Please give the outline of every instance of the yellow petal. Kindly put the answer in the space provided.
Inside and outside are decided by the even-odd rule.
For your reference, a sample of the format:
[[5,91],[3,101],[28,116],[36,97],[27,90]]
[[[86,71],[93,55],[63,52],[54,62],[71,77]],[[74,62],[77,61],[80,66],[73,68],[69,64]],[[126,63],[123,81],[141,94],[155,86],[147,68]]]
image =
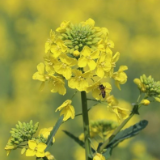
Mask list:
[[122,65],[124,66],[120,66],[118,72],[122,72],[129,69],[127,68],[129,67]]
[[26,156],[32,156],[36,155],[36,151],[29,149],[27,149],[26,154]]
[[87,64],[87,59],[84,57],[80,57],[82,58],[79,58],[78,62],[78,66],[81,67],[85,67]]
[[43,152],[36,152],[36,157],[44,157],[45,155],[45,153]]
[[96,64],[94,60],[90,60],[88,63],[88,65],[90,69],[90,70],[94,70],[96,66]]
[[36,80],[45,81],[45,79],[44,75],[39,74],[39,72],[37,72],[33,74],[32,79]]
[[104,77],[104,72],[102,68],[98,67],[96,72],[99,77],[102,78]]
[[113,62],[117,62],[120,56],[120,54],[121,53],[117,52],[116,53],[113,57]]
[[89,26],[94,27],[95,23],[96,22],[92,19],[90,17],[87,21],[86,19],[86,24],[91,25]]
[[44,64],[43,63],[39,63],[37,66],[37,69],[40,74],[44,74]]
[[29,140],[28,143],[30,149],[34,150],[35,149],[37,145],[36,141],[32,140]]
[[70,100],[65,100],[67,101],[63,102],[63,104],[59,106],[56,110],[57,113],[58,109],[60,111],[61,110],[72,103],[72,101]]
[[37,151],[39,152],[43,152],[47,146],[45,143],[39,143],[37,146]]

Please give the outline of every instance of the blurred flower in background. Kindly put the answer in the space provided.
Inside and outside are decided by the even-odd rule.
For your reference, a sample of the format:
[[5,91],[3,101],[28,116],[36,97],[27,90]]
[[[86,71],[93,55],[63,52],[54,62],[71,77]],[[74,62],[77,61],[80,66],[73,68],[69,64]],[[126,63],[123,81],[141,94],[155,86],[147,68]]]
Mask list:
[[[160,60],[160,16],[159,12],[160,8],[160,1],[154,0],[146,0],[136,1],[138,0],[127,1],[123,0],[119,1],[114,0],[110,1],[85,0],[77,1],[71,0],[69,4],[68,1],[48,1],[42,0],[37,2],[35,1],[6,0],[0,2],[0,72],[1,76],[0,81],[0,105],[1,109],[0,116],[1,134],[0,147],[4,148],[9,135],[8,131],[18,120],[23,121],[27,121],[31,119],[35,121],[39,121],[42,127],[48,127],[53,126],[54,122],[59,115],[54,113],[55,109],[61,104],[62,100],[69,98],[61,95],[59,99],[56,94],[51,94],[47,89],[39,93],[39,84],[32,80],[32,75],[35,71],[35,65],[42,61],[45,50],[44,44],[47,40],[49,31],[58,27],[61,21],[71,21],[75,22],[83,21],[89,18],[93,18],[99,26],[106,26],[110,32],[110,37],[115,43],[113,51],[118,51],[122,54],[118,63],[127,65],[129,69],[127,72],[128,78],[126,85],[122,86],[123,91],[113,88],[114,95],[118,98],[123,98],[131,103],[136,101],[138,91],[132,80],[144,73],[148,76],[152,75],[156,81],[160,80],[159,70],[156,69],[160,67],[159,58]],[[157,126],[159,125],[159,114],[160,110],[156,102],[154,109],[148,106],[144,110],[140,110],[141,118],[149,118],[149,124],[136,141],[138,147],[142,149],[144,147],[145,160],[155,160],[160,159],[159,148],[160,139],[159,136],[160,130]],[[57,136],[61,137],[62,142],[56,143],[56,148],[53,147],[55,157],[58,159],[74,159],[73,156],[69,149],[76,150],[75,145],[68,139],[60,132]],[[126,145],[131,145],[131,151],[127,152],[117,148],[117,153],[113,159],[118,160],[122,159],[127,160],[129,158],[135,160],[141,158],[133,153],[135,144],[131,141]],[[93,120],[93,115],[98,119],[112,119],[112,114],[107,112],[101,112],[98,106],[96,111],[94,109],[90,111],[90,116]],[[74,131],[78,136],[82,131],[76,128],[77,124],[82,127],[82,123],[80,118],[75,118],[75,125],[68,121],[63,127]],[[10,157],[6,157],[6,152],[2,149],[0,158],[4,160],[19,159],[23,158],[18,152],[12,153]],[[77,101],[73,102],[76,112],[81,112],[78,97]],[[62,155],[59,150],[62,144],[66,152]],[[81,153],[78,157],[78,150],[74,158],[82,160]],[[115,114],[113,119],[117,121]],[[66,144],[62,143],[65,139]],[[29,158],[23,157],[24,160]],[[93,111],[97,114],[92,114]]]

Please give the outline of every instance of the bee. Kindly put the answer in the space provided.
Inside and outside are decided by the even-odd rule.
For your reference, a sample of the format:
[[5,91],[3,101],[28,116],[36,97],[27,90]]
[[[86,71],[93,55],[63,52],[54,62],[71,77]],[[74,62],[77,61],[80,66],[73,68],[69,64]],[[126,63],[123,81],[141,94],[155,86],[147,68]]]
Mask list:
[[99,88],[101,92],[100,94],[101,94],[104,99],[106,95],[105,87],[101,84],[100,83]]

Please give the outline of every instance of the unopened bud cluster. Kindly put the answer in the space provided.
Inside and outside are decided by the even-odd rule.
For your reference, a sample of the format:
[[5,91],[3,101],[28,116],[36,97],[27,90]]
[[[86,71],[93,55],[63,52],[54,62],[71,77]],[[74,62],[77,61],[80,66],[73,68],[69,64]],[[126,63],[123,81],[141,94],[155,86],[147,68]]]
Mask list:
[[11,131],[10,130],[11,136],[10,142],[11,144],[15,144],[17,145],[23,142],[27,141],[32,138],[33,134],[35,134],[38,128],[39,123],[38,122],[34,125],[33,126],[33,122],[32,120],[28,123],[24,123],[26,122],[21,123],[20,120],[14,129],[13,127]]
[[89,25],[77,24],[70,24],[66,29],[61,35],[62,40],[64,40],[65,44],[69,49],[69,53],[73,53],[75,50],[79,50],[77,51],[81,52],[84,46],[88,46],[88,47],[96,49],[95,48],[95,43],[96,45],[101,38],[100,37],[100,36],[102,33],[96,30],[96,29]]
[[146,77],[145,73],[144,75],[140,76],[140,79],[134,79],[134,82],[139,86],[137,87],[141,90],[139,91],[146,93],[148,97],[153,97],[156,101],[160,102],[160,81],[154,81],[154,80],[151,76],[147,77]]

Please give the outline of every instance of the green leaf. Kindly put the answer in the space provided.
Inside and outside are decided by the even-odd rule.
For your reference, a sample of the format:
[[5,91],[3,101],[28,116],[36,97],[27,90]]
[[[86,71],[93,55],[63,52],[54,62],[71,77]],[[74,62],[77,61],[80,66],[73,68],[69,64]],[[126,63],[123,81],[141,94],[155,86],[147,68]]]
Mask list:
[[47,143],[47,146],[45,150],[46,152],[47,150],[52,143],[52,140],[59,128],[63,121],[63,116],[64,118],[63,114],[58,120],[50,133],[50,135],[49,135],[46,145]]
[[76,142],[82,147],[85,148],[84,143],[84,142],[79,139],[79,138],[75,136],[71,133],[65,130],[62,131]]
[[137,123],[134,125],[126,129],[119,132],[110,142],[107,146],[106,148],[111,148],[115,147],[119,143],[124,140],[132,137],[136,135],[143,129],[147,126],[148,122],[147,120],[143,120],[141,121],[138,123]]
[[[132,137],[136,135],[143,129],[147,126],[148,122],[147,120],[143,120],[141,121],[138,123],[137,123],[134,125],[126,129],[121,131],[116,135],[115,136],[106,147],[103,151],[103,155],[107,160],[111,155],[111,153],[114,147],[118,145],[118,144],[124,140]],[[103,143],[99,143],[97,150],[99,150],[99,149]]]

